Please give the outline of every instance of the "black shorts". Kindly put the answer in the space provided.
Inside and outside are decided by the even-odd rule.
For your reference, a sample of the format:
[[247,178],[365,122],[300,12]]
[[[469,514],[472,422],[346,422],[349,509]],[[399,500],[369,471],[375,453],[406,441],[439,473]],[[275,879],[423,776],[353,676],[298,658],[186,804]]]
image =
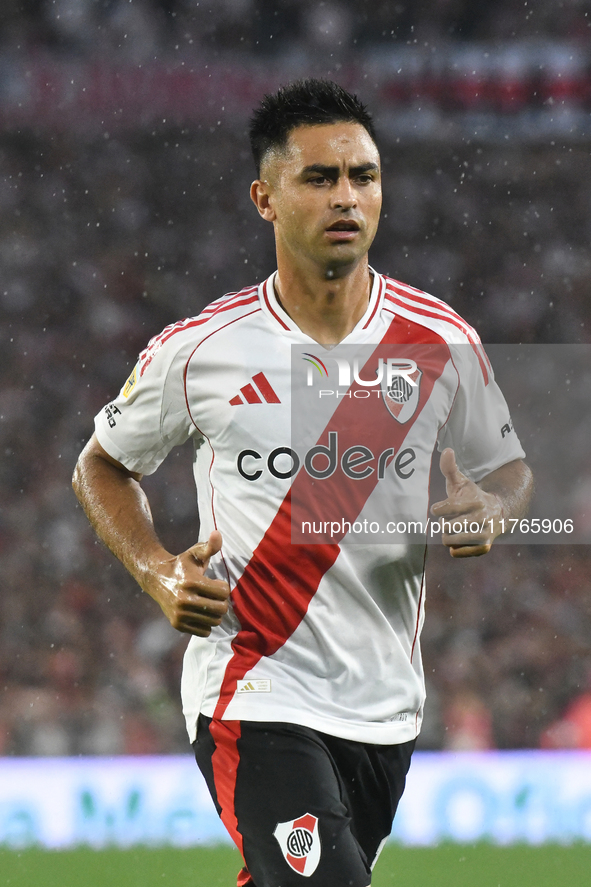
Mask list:
[[239,887],[369,887],[372,866],[391,831],[393,818],[403,791],[415,740],[390,746],[361,743],[332,736],[294,724],[213,720],[201,714],[194,748],[196,759],[221,817],[247,864],[237,877]]

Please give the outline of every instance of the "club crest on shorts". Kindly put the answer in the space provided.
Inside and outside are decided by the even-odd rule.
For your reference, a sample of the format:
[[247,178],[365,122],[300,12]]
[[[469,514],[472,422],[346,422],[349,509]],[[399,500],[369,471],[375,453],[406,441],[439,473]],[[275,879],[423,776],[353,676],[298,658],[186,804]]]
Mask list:
[[283,854],[287,862],[292,869],[305,877],[311,876],[316,869],[320,860],[321,848],[318,830],[318,818],[311,814],[307,813],[292,821],[280,823],[276,826],[274,834],[281,848]]
[[[422,372],[412,360],[402,359],[388,360],[394,373],[384,374],[381,383],[382,397],[390,414],[401,424],[405,423],[415,414],[419,401]],[[392,377],[389,384],[387,376]]]

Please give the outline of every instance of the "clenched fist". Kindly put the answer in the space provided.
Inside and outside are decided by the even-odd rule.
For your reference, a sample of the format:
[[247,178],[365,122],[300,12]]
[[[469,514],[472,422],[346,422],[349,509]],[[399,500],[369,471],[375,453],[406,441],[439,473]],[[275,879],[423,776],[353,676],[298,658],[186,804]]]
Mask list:
[[172,626],[178,631],[206,638],[211,632],[211,627],[219,625],[228,608],[230,589],[227,582],[205,576],[209,561],[222,547],[222,539],[220,531],[213,531],[207,542],[197,543],[181,554],[157,563],[146,575],[142,586],[159,604]]

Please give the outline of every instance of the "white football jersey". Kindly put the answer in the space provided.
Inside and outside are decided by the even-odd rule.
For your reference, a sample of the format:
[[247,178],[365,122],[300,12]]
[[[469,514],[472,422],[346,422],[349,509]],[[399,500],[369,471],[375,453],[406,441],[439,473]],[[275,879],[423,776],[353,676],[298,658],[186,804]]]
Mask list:
[[[191,637],[184,659],[182,695],[189,737],[195,739],[198,713],[228,719],[296,723],[351,740],[384,744],[405,742],[419,734],[425,693],[419,642],[424,613],[426,544],[375,544],[356,540],[346,521],[337,536],[312,543],[292,534],[292,511],[308,498],[327,502],[326,490],[338,498],[344,470],[356,493],[342,504],[342,517],[355,524],[379,501],[399,502],[397,513],[427,519],[430,461],[434,447],[453,446],[460,469],[476,481],[505,463],[524,456],[506,406],[476,333],[445,302],[375,272],[368,310],[342,345],[399,344],[415,348],[416,372],[408,382],[361,401],[340,397],[326,426],[310,442],[338,447],[338,467],[322,483],[323,458],[299,457],[291,447],[292,345],[303,349],[320,374],[329,362],[330,352],[302,332],[282,308],[274,293],[274,275],[258,286],[222,297],[198,315],[170,326],[150,342],[118,397],[96,416],[96,433],[103,448],[130,470],[147,475],[155,471],[171,449],[192,437],[202,541],[216,528],[222,532],[223,548],[210,562],[208,574],[228,581],[232,590],[230,611],[207,638]],[[438,358],[421,357],[424,344],[439,346]],[[360,426],[369,427],[369,444],[355,437]],[[359,423],[357,407],[365,402],[369,411]],[[448,346],[464,345],[454,354]]]

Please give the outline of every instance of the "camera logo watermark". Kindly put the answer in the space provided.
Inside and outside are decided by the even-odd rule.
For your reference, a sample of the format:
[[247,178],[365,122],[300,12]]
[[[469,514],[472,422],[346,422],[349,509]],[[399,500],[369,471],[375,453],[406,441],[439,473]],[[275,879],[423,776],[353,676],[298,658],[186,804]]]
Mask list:
[[328,356],[323,360],[316,355],[305,351],[302,357],[309,365],[307,369],[306,386],[310,388],[315,386],[315,382],[319,376],[321,383],[330,378],[330,372],[325,362],[332,361],[339,376],[334,388],[318,388],[318,398],[326,398],[353,397],[358,400],[370,398],[373,392],[378,398],[382,398],[390,414],[401,424],[405,423],[413,416],[419,403],[422,372],[414,359],[393,357],[378,358],[374,377],[363,378],[359,358],[351,360],[341,356]]
[[[411,359],[387,357],[385,361],[382,357],[378,358],[375,378],[362,379],[358,358],[352,359],[353,369],[351,369],[351,361],[345,357],[330,356],[323,359],[332,361],[337,364],[338,374],[338,386],[347,388],[354,382],[363,387],[381,387],[385,378],[387,390],[395,392],[394,397],[402,398],[401,402],[408,399],[408,393],[414,388],[418,387],[417,376],[420,372],[415,361]],[[302,356],[305,361],[310,364],[307,370],[307,387],[313,387],[315,377],[314,368],[322,378],[328,378],[330,374],[323,360],[315,355],[305,352]]]

